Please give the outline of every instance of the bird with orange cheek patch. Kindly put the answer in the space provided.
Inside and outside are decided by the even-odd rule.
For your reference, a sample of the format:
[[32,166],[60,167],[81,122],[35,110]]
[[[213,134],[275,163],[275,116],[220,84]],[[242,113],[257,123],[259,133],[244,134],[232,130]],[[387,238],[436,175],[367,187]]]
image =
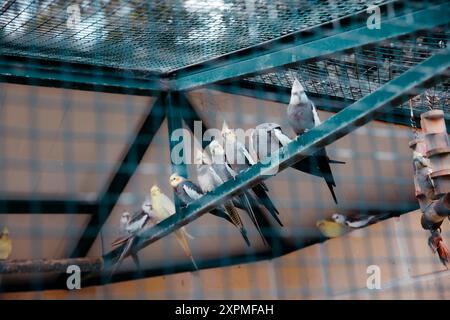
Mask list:
[[[175,173],[170,176],[169,181],[181,203],[183,207],[187,207],[190,203],[198,199],[204,195],[204,194],[200,187],[194,183],[182,177]],[[210,213],[216,216],[224,219],[228,221],[232,224],[239,229],[244,239],[248,246],[250,246],[250,242],[247,236],[247,232],[239,215],[237,214],[232,215],[228,214],[224,207],[221,206],[210,211]]]
[[446,245],[445,244],[443,239],[439,231],[440,230],[433,230],[432,229],[430,238],[428,239],[428,243],[433,253],[437,252],[440,260],[444,265],[448,270],[448,265],[447,265],[450,261],[450,252]]

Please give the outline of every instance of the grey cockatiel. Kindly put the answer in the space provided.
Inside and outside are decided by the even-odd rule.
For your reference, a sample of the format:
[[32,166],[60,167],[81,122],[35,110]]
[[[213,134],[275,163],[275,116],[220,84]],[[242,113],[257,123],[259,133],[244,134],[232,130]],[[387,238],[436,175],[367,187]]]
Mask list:
[[[308,98],[303,87],[297,79],[295,79],[292,87],[290,103],[287,109],[287,115],[288,121],[296,135],[301,135],[311,129],[321,124],[318,114],[313,102]],[[330,162],[324,147],[313,155],[317,166],[325,180],[335,202],[337,203],[336,196],[333,187],[336,186],[335,181],[330,166]]]
[[[285,146],[292,141],[283,131],[280,125],[276,123],[263,123],[257,126],[256,126],[251,135],[251,144],[252,152],[257,155],[258,159],[262,160],[272,155],[272,153]],[[294,169],[320,177],[324,176],[317,165],[318,161],[313,154],[312,155],[298,162],[291,166]],[[330,160],[331,163],[344,163],[336,160]]]
[[[172,174],[169,179],[169,181],[175,192],[175,193],[180,200],[182,206],[188,206],[191,202],[197,200],[205,194],[198,185],[182,177],[177,174]],[[239,229],[244,239],[248,246],[250,246],[249,240],[247,236],[247,232],[239,215],[234,208],[227,210],[231,211],[231,215],[227,213],[226,209],[223,207],[219,207],[210,211],[210,213],[226,220],[233,224],[233,225]]]
[[[238,173],[252,166],[257,163],[256,155],[252,155],[250,151],[246,147],[237,137],[233,130],[230,129],[224,121],[222,131],[222,136],[224,143],[224,149],[226,162]],[[279,212],[268,195],[268,187],[263,183],[261,183],[252,187],[252,190],[256,196],[261,202],[263,206],[267,209],[276,221],[282,226],[280,219],[278,218]]]
[[151,222],[151,213],[152,207],[149,200],[145,200],[142,205],[141,210],[137,211],[132,215],[127,211],[123,212],[120,219],[119,226],[119,231],[120,237],[113,242],[111,246],[116,247],[126,242],[126,244],[112,271],[113,274],[118,267],[119,268],[124,258],[129,254],[130,254],[137,267],[140,268],[140,264],[139,259],[137,252],[130,252],[130,248],[131,249],[137,233],[145,227]]
[[[266,233],[270,231],[271,226],[265,219],[264,214],[259,207],[258,202],[249,191],[245,191],[238,195],[236,201],[233,201],[233,204],[246,211],[260,234],[265,244],[270,244],[272,241],[271,237]],[[226,162],[225,157],[225,153],[221,145],[215,140],[210,143],[209,147],[212,157],[212,161],[209,172],[209,184],[214,188],[231,179],[234,179],[237,174]],[[201,179],[199,177],[199,184]]]

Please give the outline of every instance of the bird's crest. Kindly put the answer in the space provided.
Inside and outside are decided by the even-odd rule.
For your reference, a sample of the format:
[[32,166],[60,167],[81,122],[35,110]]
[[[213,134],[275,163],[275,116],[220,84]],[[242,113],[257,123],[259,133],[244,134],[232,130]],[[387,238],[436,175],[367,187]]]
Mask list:
[[223,138],[226,140],[228,139],[232,139],[236,137],[234,132],[228,126],[225,120],[224,119],[221,133]]
[[299,82],[297,78],[294,79],[296,80],[294,80],[291,92],[293,94],[300,94],[304,92],[304,89],[300,82]]

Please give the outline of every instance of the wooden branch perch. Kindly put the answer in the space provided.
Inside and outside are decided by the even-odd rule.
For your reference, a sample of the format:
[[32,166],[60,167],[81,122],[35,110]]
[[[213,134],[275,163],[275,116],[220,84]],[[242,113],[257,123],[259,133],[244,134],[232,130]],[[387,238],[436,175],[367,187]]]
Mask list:
[[99,272],[103,270],[103,258],[99,257],[90,257],[88,258],[60,259],[41,259],[19,260],[14,260],[0,261],[0,274],[12,274],[35,273],[45,273],[50,272],[65,273],[67,269],[70,265],[77,265],[81,270],[81,272]]

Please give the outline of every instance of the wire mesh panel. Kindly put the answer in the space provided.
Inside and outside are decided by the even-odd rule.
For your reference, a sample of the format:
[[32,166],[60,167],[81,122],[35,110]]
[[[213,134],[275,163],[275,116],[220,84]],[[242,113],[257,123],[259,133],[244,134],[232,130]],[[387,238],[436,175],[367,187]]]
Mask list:
[[[449,297],[448,252],[450,200],[448,190],[449,60],[449,3],[445,1],[114,1],[9,1],[2,1],[0,19],[0,294],[1,298],[58,297],[81,299],[97,298],[200,299],[288,299],[393,298],[436,299]],[[428,169],[421,182],[433,186],[433,193],[423,207],[423,185],[418,185],[418,173]],[[419,152],[418,143],[438,147]],[[261,150],[269,144],[270,153]]]

